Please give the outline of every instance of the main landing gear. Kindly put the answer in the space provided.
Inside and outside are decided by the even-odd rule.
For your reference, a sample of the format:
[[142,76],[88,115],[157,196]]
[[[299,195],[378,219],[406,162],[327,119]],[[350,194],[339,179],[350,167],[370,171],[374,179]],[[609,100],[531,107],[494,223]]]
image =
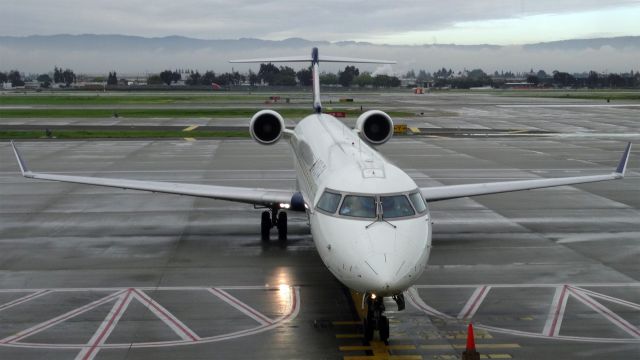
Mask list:
[[[373,339],[375,331],[378,331],[380,341],[387,342],[390,334],[389,323],[389,319],[383,315],[385,309],[383,297],[377,297],[372,294],[367,297],[367,315],[363,322],[365,342],[369,342]],[[405,306],[404,298],[404,294],[399,294],[392,297],[397,304],[399,311],[404,310]]]
[[268,242],[270,239],[270,231],[272,227],[276,227],[278,231],[278,239],[281,241],[285,241],[287,238],[287,213],[283,211],[276,207],[269,209],[262,212],[261,221],[261,237],[263,242]]

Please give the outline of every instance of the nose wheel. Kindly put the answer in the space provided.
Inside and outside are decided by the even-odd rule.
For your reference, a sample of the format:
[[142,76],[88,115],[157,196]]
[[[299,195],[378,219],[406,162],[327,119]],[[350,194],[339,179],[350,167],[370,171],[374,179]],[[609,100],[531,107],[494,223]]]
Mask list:
[[287,237],[287,224],[288,220],[287,217],[287,213],[276,208],[271,208],[273,209],[263,211],[261,217],[261,238],[263,242],[268,242],[270,239],[270,231],[272,227],[276,227],[278,231],[278,239],[281,241],[286,241]]
[[389,321],[387,317],[383,315],[385,308],[382,296],[380,297],[372,298],[371,296],[367,298],[367,315],[363,322],[365,342],[370,342],[373,338],[376,331],[378,332],[380,340],[384,342],[388,341],[390,332],[389,327]]

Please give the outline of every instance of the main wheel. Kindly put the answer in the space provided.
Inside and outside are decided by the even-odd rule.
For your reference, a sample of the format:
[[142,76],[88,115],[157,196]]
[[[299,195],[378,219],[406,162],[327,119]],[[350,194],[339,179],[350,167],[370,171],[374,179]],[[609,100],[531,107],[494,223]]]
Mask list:
[[261,237],[262,241],[267,242],[269,241],[270,237],[270,230],[272,226],[271,221],[271,216],[269,212],[270,211],[264,211],[263,213],[262,211],[261,222]]
[[287,213],[285,212],[279,212],[278,214],[277,221],[278,238],[282,241],[287,239]]
[[386,316],[382,316],[380,317],[379,326],[379,330],[380,340],[384,342],[386,342],[389,338],[390,332],[389,325],[389,321],[387,317]]

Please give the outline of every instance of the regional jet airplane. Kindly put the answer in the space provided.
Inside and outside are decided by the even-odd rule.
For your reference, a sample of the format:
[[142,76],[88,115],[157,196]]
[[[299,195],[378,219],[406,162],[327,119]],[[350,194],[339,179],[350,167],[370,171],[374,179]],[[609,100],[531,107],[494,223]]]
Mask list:
[[310,56],[283,58],[238,60],[234,62],[310,62],[312,66],[313,90],[313,113],[300,121],[293,130],[285,128],[283,117],[274,110],[261,110],[251,118],[249,126],[251,137],[261,145],[271,145],[281,140],[288,142],[292,149],[297,181],[297,190],[266,189],[61,175],[30,172],[13,143],[13,148],[23,176],[29,178],[192,196],[240,202],[266,207],[261,219],[261,237],[268,242],[271,229],[276,226],[280,240],[285,240],[287,233],[287,211],[306,212],[317,251],[329,270],[346,286],[364,295],[362,306],[368,308],[364,326],[366,339],[371,340],[376,331],[383,342],[389,338],[389,322],[384,313],[383,297],[393,297],[401,311],[404,307],[403,292],[418,280],[426,265],[430,254],[432,229],[427,202],[474,196],[619,179],[623,179],[632,144],[628,144],[616,169],[611,174],[442,186],[421,188],[403,171],[383,157],[374,147],[387,142],[393,135],[393,122],[389,115],[379,110],[366,111],[358,118],[354,130],[329,114],[323,113],[320,99],[319,66],[320,62],[394,63],[390,61],[329,57],[320,57],[315,47]]

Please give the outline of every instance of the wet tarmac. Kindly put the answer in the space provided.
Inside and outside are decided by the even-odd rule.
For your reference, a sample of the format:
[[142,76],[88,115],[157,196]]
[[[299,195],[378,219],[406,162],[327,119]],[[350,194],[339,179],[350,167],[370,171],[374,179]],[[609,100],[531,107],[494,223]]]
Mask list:
[[[407,310],[398,313],[393,302],[387,305],[392,334],[389,344],[364,344],[352,298],[324,267],[317,255],[304,216],[289,214],[289,242],[263,244],[259,237],[260,210],[244,204],[22,179],[7,142],[0,150],[0,359],[208,359],[212,358],[315,359],[402,359],[458,359],[463,349],[465,324],[474,321],[479,352],[488,359],[572,359],[635,358],[640,352],[640,152],[634,147],[626,180],[432,203],[435,245],[427,270],[407,296]],[[507,137],[474,136],[459,138],[420,135],[395,138],[379,150],[415,179],[419,186],[606,173],[614,169],[626,143],[640,131],[635,108],[542,107],[506,108],[469,97],[467,107],[452,105],[460,115],[438,119],[472,126],[552,130],[565,136]],[[173,140],[117,141],[23,141],[18,144],[31,170],[44,172],[227,185],[291,188],[296,185],[289,151],[283,143],[266,148],[247,140]]]

